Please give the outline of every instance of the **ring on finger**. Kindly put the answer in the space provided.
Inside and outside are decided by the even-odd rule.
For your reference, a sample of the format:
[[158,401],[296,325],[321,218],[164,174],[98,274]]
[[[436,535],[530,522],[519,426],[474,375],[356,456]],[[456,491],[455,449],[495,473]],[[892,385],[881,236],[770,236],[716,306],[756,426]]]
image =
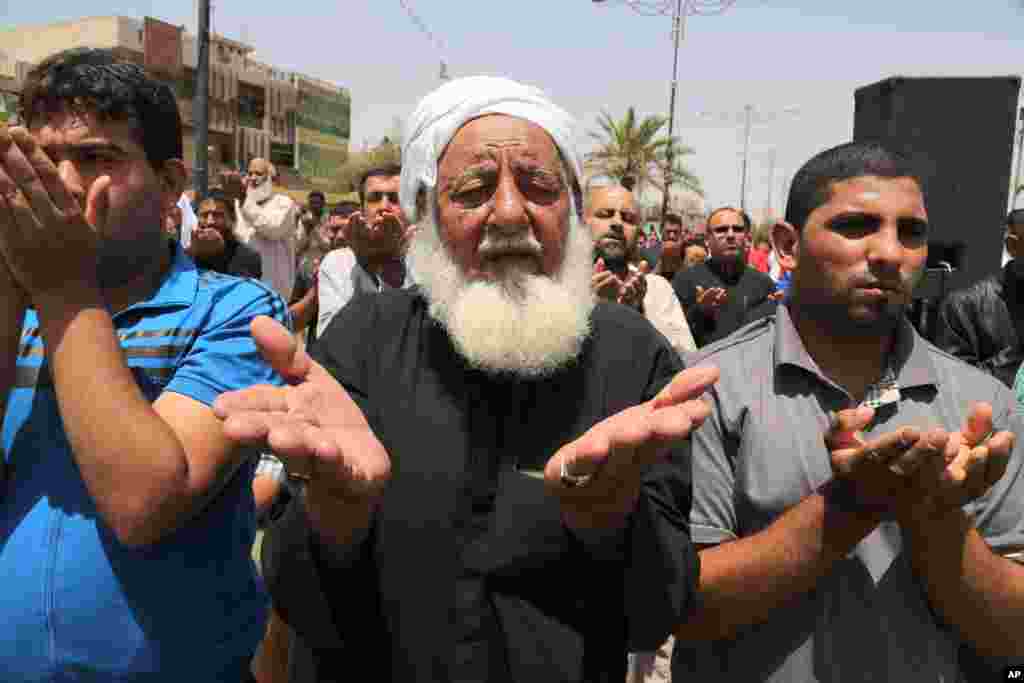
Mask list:
[[568,488],[578,488],[583,487],[591,483],[594,477],[594,473],[579,475],[571,474],[568,469],[567,463],[567,459],[563,458],[560,464],[560,473],[559,478],[562,485]]

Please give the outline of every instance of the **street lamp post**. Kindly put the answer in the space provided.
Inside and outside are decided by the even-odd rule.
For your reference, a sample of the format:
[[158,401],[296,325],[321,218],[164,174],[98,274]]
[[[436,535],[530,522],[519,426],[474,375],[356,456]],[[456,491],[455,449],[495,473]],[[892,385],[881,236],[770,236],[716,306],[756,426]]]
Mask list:
[[[673,27],[673,63],[668,116],[669,130],[669,145],[666,152],[666,167],[663,180],[664,186],[661,216],[663,232],[664,226],[664,218],[668,208],[674,172],[674,155],[675,149],[674,130],[675,108],[678,78],[678,57],[687,15],[715,15],[722,14],[734,4],[736,0],[619,0],[621,4],[625,4],[636,13],[647,16],[666,16],[671,12]],[[606,0],[592,0],[597,5]]]
[[670,89],[669,124],[669,143],[667,151],[667,163],[665,176],[663,180],[664,187],[661,211],[661,234],[664,234],[664,218],[668,211],[671,187],[674,170],[674,149],[675,145],[674,136],[675,105],[677,89],[678,56],[685,18],[683,14],[683,0],[677,0],[673,21],[674,49],[672,79]]
[[198,45],[195,90],[193,105],[193,113],[195,132],[194,188],[200,201],[207,194],[208,184],[208,164],[209,152],[208,147],[209,129],[209,44],[210,0],[199,0],[199,11],[197,31],[197,41]]

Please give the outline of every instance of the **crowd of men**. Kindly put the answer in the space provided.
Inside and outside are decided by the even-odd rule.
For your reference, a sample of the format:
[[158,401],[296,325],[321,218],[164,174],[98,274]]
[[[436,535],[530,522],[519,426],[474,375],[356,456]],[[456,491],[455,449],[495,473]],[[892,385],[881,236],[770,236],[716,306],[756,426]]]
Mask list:
[[409,116],[400,164],[370,168],[358,182],[358,201],[328,206],[322,193],[310,192],[304,207],[274,189],[275,167],[253,158],[244,174],[228,173],[204,196],[187,196],[180,116],[169,88],[105,50],[79,48],[52,55],[27,74],[16,126],[0,128],[0,307],[9,324],[0,329],[0,581],[0,670],[4,681],[516,682],[689,681],[990,681],[1024,663],[1024,462],[1020,448],[1024,345],[1024,212],[1011,212],[1006,225],[1007,266],[943,303],[936,345],[923,338],[905,316],[928,253],[928,205],[914,163],[878,144],[844,143],[810,158],[794,176],[784,217],[759,236],[742,209],[718,207],[698,226],[667,213],[652,237],[630,189],[609,178],[583,179],[572,117],[540,90],[504,78],[476,77],[452,80],[423,98]]

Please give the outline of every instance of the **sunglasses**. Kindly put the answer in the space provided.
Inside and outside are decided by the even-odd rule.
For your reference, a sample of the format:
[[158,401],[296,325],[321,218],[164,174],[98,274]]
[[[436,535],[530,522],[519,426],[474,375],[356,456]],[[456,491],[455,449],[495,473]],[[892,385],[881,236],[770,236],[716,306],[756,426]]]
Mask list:
[[748,230],[746,226],[742,225],[726,225],[722,226],[717,226],[712,228],[712,232],[717,235],[725,235],[731,232],[735,234],[745,234]]

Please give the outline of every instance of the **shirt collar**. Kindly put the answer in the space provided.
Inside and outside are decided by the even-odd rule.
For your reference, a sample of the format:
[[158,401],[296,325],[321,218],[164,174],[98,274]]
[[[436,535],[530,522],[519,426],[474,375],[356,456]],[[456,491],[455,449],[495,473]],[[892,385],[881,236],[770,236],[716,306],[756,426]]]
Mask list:
[[199,278],[196,265],[176,241],[169,246],[172,250],[172,262],[170,268],[157,290],[149,299],[138,302],[121,311],[118,315],[131,311],[162,308],[189,307],[194,303],[198,289]]
[[[887,360],[887,373],[890,368],[901,389],[923,386],[938,386],[939,378],[929,354],[927,342],[921,337],[905,317],[901,320],[894,349]],[[776,369],[786,364],[801,368],[823,380],[832,383],[825,376],[805,348],[793,322],[787,304],[782,304],[777,307],[775,318],[775,335],[774,362]]]

